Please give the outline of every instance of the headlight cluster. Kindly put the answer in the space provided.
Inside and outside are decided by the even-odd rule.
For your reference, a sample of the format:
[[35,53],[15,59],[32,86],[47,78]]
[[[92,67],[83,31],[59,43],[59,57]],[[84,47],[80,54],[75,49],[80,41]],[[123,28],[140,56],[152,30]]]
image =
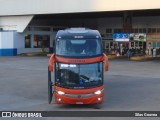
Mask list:
[[[98,90],[94,92],[94,94],[99,95],[102,93],[104,89],[100,90]],[[61,91],[58,91],[56,92],[60,95],[64,95],[65,93]]]
[[97,95],[101,94],[101,90],[99,90],[95,92],[93,93]]
[[58,94],[60,95],[64,95],[65,93],[61,91],[57,91]]
[[94,93],[94,94],[99,95],[103,92],[104,89],[100,90],[98,90],[95,92]]

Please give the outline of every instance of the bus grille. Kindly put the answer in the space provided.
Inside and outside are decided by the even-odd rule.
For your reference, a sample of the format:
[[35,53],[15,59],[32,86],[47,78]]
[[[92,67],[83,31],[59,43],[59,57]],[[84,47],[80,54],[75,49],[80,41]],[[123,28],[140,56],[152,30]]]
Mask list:
[[85,98],[90,97],[96,95],[93,93],[89,93],[91,94],[64,94],[64,96],[75,98]]

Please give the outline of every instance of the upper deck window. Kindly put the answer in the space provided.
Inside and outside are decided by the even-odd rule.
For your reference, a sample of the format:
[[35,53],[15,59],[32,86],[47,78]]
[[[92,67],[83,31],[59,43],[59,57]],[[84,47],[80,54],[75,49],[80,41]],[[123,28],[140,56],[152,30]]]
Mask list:
[[102,53],[100,40],[98,39],[57,39],[56,46],[56,53],[57,55],[66,56],[72,57],[89,56],[89,57],[92,56],[103,54]]

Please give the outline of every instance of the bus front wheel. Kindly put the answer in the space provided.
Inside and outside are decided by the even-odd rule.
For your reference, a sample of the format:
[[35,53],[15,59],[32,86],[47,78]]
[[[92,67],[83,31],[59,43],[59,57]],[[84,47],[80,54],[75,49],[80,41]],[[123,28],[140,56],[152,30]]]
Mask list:
[[104,104],[97,104],[93,105],[94,109],[101,109],[103,105]]

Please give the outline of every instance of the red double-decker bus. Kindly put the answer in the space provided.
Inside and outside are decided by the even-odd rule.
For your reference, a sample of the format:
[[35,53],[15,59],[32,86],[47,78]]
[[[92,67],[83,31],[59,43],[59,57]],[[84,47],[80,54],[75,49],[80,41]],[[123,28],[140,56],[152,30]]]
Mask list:
[[[53,97],[54,98],[56,104],[99,104],[103,103],[104,99],[104,71],[108,71],[108,58],[102,51],[102,43],[100,34],[97,30],[93,30],[84,28],[69,28],[71,29],[67,29],[58,31],[56,36],[55,43],[55,53],[50,57],[48,69],[48,102],[51,103]],[[53,75],[50,74],[53,72]]]

